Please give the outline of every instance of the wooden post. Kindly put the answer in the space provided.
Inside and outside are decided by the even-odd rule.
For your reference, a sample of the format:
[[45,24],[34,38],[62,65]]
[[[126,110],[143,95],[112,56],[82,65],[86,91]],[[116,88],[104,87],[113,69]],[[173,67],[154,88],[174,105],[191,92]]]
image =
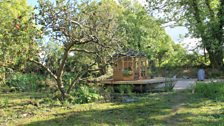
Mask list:
[[131,57],[132,61],[132,66],[131,67],[134,72],[134,61],[133,57]]
[[132,67],[131,65],[132,73],[132,78],[134,81],[135,77],[134,79],[135,75],[134,64],[134,58],[132,57],[131,56],[132,62],[131,61]]
[[143,78],[141,76],[141,58],[139,58],[138,63],[139,75],[139,79]]
[[122,62],[122,72],[124,68],[124,59],[123,56],[121,60]]
[[120,80],[124,80],[123,69],[124,71],[124,59],[125,58],[121,57],[122,67],[120,73],[121,71],[121,77],[122,79]]
[[147,59],[145,57],[144,65],[145,73],[145,77],[143,78],[147,78],[147,70],[148,72],[147,65]]

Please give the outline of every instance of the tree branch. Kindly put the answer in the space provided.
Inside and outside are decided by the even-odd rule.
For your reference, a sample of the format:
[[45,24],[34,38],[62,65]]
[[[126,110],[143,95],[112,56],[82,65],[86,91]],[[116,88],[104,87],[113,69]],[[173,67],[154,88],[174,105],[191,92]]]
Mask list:
[[65,50],[62,58],[61,64],[60,62],[59,67],[57,73],[57,77],[61,77],[62,76],[65,65],[66,61],[68,57],[68,55],[69,51],[71,47],[70,45],[67,49],[65,46]]
[[93,42],[97,43],[98,41],[98,40],[95,36],[91,35],[89,35],[89,38],[84,38],[79,40],[75,39],[73,39],[74,43],[74,44],[79,45],[86,44],[92,42]]
[[29,59],[28,61],[32,62],[40,66],[46,70],[55,80],[57,80],[57,76],[47,67],[43,64],[37,61]]
[[86,27],[87,28],[91,28],[89,26],[80,24],[79,22],[72,20],[70,20],[70,22],[77,25],[81,28]]
[[93,54],[98,53],[94,51],[90,51],[83,49],[71,49],[70,51],[82,52],[87,53],[95,53]]

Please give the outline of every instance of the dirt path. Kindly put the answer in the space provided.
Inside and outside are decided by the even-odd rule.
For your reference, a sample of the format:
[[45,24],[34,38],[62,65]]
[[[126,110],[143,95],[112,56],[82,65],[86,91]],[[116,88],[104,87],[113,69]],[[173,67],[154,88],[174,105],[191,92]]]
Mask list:
[[172,98],[170,102],[172,103],[172,109],[171,113],[167,119],[166,118],[167,124],[167,126],[178,126],[177,122],[181,122],[182,118],[178,116],[178,111],[182,108],[184,108],[186,104],[185,102],[186,102],[188,98],[186,94],[185,90],[190,88],[195,85],[195,80],[181,80],[177,81],[177,82],[174,88],[174,89],[176,92],[176,93],[173,98]]
[[187,96],[186,96],[184,91],[183,90],[181,91],[177,91],[176,95],[173,98],[170,102],[172,103],[172,109],[171,113],[167,119],[166,118],[167,124],[167,126],[178,126],[177,122],[180,122],[182,120],[178,115],[178,111],[183,108],[184,108],[186,104],[185,101],[187,100]]

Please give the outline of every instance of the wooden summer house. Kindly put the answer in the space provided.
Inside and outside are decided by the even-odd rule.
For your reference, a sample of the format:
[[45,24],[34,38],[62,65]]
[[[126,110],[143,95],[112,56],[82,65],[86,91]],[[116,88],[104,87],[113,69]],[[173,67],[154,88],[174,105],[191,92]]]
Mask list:
[[136,80],[147,79],[147,78],[148,61],[146,55],[143,53],[135,51],[126,51],[128,52],[117,54],[115,54],[113,58],[114,58],[113,73],[113,80],[116,81],[131,81]]

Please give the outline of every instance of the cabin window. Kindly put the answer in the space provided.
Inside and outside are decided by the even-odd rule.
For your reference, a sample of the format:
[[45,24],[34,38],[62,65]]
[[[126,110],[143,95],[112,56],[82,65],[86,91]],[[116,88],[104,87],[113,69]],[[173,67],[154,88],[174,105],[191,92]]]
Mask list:
[[126,66],[122,69],[127,70],[132,70],[132,66],[131,65],[129,66],[130,65]]

